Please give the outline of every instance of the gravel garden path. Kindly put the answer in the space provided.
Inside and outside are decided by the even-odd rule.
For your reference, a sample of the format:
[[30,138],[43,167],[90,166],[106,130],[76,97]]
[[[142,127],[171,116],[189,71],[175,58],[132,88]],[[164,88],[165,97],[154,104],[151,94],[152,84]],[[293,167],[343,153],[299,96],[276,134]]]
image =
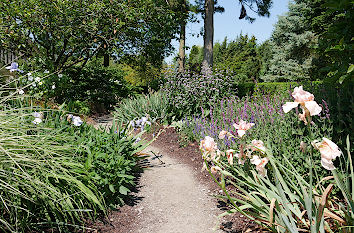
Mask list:
[[181,233],[222,232],[219,230],[213,230],[213,228],[218,228],[218,222],[217,215],[221,213],[211,196],[207,192],[208,188],[203,185],[195,178],[191,169],[182,163],[172,158],[168,154],[160,153],[160,149],[149,145],[145,152],[152,155],[147,162],[148,168],[145,170],[140,179],[140,189],[137,195],[142,200],[136,205],[137,215],[137,225],[129,232],[154,233]]

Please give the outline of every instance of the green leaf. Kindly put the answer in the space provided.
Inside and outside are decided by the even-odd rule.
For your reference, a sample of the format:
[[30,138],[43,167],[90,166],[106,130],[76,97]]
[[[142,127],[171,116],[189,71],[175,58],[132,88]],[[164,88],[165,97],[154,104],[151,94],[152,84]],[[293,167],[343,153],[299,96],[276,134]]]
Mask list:
[[130,192],[130,190],[124,186],[120,186],[119,190],[119,194],[120,193],[124,195],[125,195],[129,194],[127,193]]
[[109,190],[113,193],[115,193],[116,192],[113,185],[111,183],[109,186]]
[[346,79],[347,75],[342,75],[339,79],[339,83],[342,84],[345,79]]

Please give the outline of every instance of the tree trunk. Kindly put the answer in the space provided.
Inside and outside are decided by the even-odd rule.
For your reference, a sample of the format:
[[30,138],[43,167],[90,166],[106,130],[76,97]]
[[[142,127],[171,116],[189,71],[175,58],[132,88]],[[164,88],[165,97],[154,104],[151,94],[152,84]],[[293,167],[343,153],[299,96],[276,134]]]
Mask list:
[[183,21],[181,25],[180,37],[179,46],[179,53],[178,64],[179,62],[178,72],[180,73],[184,72],[185,68],[185,42],[186,30],[185,32],[186,26],[186,21]]
[[109,58],[110,60],[109,55],[110,54],[106,53],[104,55],[104,62],[103,63],[104,67],[108,67],[109,65]]
[[103,65],[104,67],[108,67],[109,65],[109,61],[110,57],[107,51],[108,49],[106,44],[104,44],[104,56],[103,54],[104,58]]
[[205,8],[204,29],[204,50],[203,54],[204,54],[202,65],[206,67],[212,68],[213,64],[213,37],[214,29],[213,25],[214,5],[214,0],[205,0]]

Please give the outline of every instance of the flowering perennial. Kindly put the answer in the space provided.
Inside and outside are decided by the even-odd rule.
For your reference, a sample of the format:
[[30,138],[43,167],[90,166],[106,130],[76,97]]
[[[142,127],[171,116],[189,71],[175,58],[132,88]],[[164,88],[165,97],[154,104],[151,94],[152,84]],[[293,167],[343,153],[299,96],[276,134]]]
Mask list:
[[135,129],[133,130],[137,130],[139,128],[143,131],[146,124],[151,125],[151,123],[152,122],[148,121],[148,117],[142,117],[141,119],[135,120],[130,121],[129,125]]
[[75,116],[71,114],[68,114],[67,116],[67,120],[69,123],[73,123],[75,126],[81,126],[83,123],[82,119],[78,116]]
[[325,169],[330,170],[334,170],[335,168],[332,160],[334,160],[341,155],[342,152],[341,152],[336,144],[330,140],[324,137],[323,136],[323,140],[320,142],[317,140],[313,141],[312,144],[314,147],[315,148],[320,151],[321,155],[321,164]]
[[248,130],[256,124],[252,123],[248,123],[245,121],[244,121],[241,119],[238,124],[233,124],[234,127],[237,131],[239,137],[243,137],[245,134],[247,130]]
[[11,72],[12,72],[16,71],[23,72],[23,71],[19,69],[18,63],[14,62],[12,62],[10,66],[4,67],[7,69]]
[[303,121],[304,121],[306,125],[309,121],[306,119],[310,119],[310,116],[318,115],[322,110],[322,108],[318,105],[316,101],[314,101],[314,95],[306,91],[304,91],[302,86],[298,87],[295,87],[293,92],[292,95],[295,101],[293,102],[286,102],[282,107],[284,112],[287,113],[292,109],[297,107],[300,103],[301,109],[302,107],[303,113],[299,115],[299,119]]

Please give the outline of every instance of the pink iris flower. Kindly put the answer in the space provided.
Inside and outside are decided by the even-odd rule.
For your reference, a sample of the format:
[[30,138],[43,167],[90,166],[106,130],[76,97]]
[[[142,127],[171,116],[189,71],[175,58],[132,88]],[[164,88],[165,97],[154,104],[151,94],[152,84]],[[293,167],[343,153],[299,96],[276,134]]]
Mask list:
[[306,123],[306,117],[317,115],[322,111],[322,109],[314,100],[314,95],[308,92],[303,90],[303,86],[299,86],[301,87],[295,87],[293,92],[292,95],[294,99],[294,102],[286,102],[282,107],[284,112],[286,113],[290,111],[291,109],[295,108],[300,104],[301,108],[305,111],[302,112],[304,113],[299,115],[300,120],[302,120]]
[[240,137],[244,136],[247,130],[248,130],[256,124],[252,123],[247,123],[246,121],[240,120],[238,124],[233,124],[234,127],[237,131],[239,137]]
[[221,131],[220,131],[219,135],[219,139],[223,139],[226,137],[224,136],[230,137],[234,137],[230,132],[223,130]]
[[[226,154],[228,162],[230,165],[233,165],[233,158],[235,155],[235,151],[236,150],[230,149],[226,151]],[[237,157],[239,155],[237,154],[236,154]]]
[[332,160],[334,160],[341,155],[342,152],[341,152],[339,148],[335,143],[328,139],[324,137],[323,136],[323,140],[320,142],[317,140],[313,141],[312,144],[315,148],[319,150],[321,154],[321,164],[325,169],[330,170],[334,170],[335,168]]
[[208,136],[206,136],[200,143],[200,147],[199,147],[203,152],[203,158],[205,158],[209,159],[210,158],[206,157],[209,153],[211,156],[212,161],[214,159],[215,159],[216,154],[217,150],[217,144],[212,137]]
[[260,157],[256,155],[249,161],[253,164],[256,165],[256,169],[260,175],[265,176],[266,176],[267,172],[265,168],[265,167],[269,160],[267,157],[263,158]]
[[252,151],[259,151],[263,153],[264,153],[266,149],[264,145],[263,141],[259,140],[252,140],[250,147]]

